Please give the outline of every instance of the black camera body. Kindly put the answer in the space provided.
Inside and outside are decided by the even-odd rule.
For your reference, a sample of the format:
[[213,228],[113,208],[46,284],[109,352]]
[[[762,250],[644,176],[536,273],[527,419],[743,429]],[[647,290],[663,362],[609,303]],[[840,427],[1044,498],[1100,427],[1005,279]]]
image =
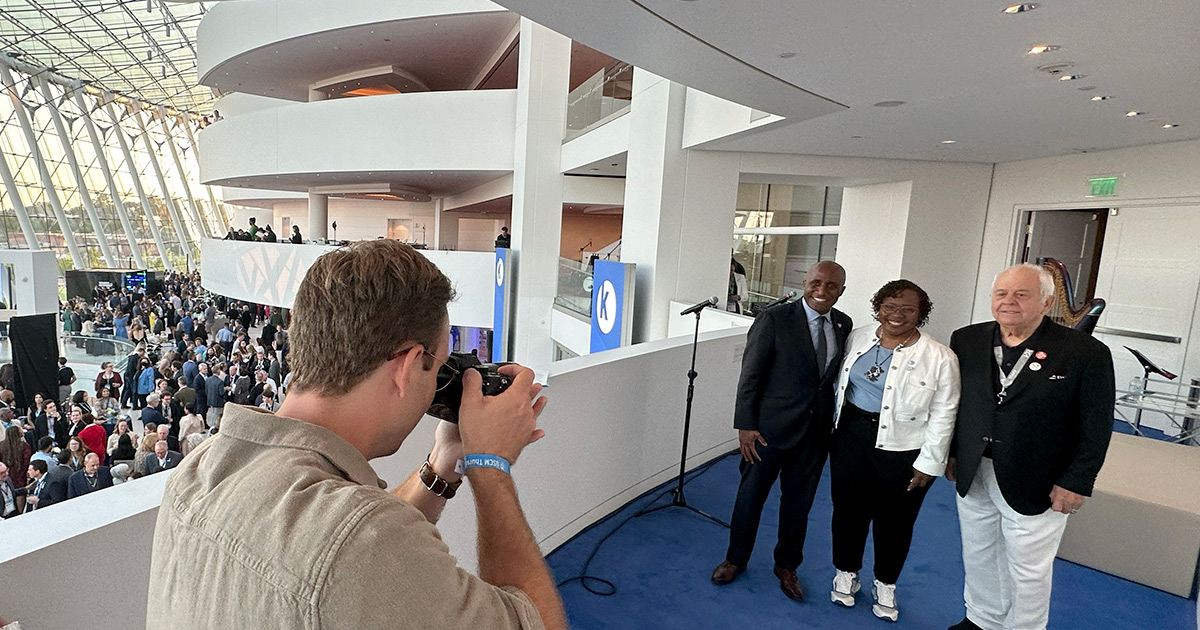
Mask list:
[[482,378],[482,391],[485,396],[493,396],[504,392],[512,382],[511,377],[498,373],[499,368],[508,363],[482,363],[474,351],[470,353],[451,353],[445,363],[439,370],[437,377],[438,390],[426,414],[454,423],[458,423],[458,413],[463,391],[462,376],[468,368],[476,370]]

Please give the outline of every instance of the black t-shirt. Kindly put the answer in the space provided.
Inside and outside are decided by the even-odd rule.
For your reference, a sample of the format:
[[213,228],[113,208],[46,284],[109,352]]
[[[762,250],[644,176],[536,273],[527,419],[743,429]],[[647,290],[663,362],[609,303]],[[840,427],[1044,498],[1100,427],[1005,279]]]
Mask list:
[[58,376],[58,386],[68,386],[72,384],[72,380],[75,376],[72,368],[65,366],[59,367]]

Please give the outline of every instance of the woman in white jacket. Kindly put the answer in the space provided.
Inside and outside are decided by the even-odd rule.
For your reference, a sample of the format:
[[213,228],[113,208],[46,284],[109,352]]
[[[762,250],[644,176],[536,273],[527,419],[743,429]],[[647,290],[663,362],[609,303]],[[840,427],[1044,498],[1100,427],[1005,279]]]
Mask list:
[[918,512],[932,480],[945,472],[960,393],[959,365],[951,349],[917,330],[927,322],[933,305],[926,292],[910,280],[894,280],[884,285],[870,300],[876,322],[853,330],[849,337],[838,385],[831,464],[833,562],[837,571],[831,593],[832,602],[853,607],[869,527],[873,529],[875,563],[872,613],[893,622],[899,617],[894,588],[907,556]]

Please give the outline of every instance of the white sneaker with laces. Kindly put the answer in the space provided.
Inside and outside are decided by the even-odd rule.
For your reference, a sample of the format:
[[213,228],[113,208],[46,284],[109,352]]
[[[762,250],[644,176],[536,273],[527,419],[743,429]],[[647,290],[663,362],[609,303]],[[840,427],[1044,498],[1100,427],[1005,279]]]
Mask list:
[[875,578],[873,590],[874,602],[872,609],[873,614],[878,618],[896,622],[898,618],[898,610],[895,595],[895,585],[883,583]]
[[854,606],[855,602],[855,595],[860,589],[860,584],[857,573],[838,570],[833,581],[833,588],[831,592],[831,602],[839,604],[848,607]]

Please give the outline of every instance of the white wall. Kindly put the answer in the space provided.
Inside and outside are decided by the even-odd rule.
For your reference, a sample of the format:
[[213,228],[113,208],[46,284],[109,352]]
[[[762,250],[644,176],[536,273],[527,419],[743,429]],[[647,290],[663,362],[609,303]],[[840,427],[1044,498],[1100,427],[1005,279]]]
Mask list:
[[15,304],[8,304],[9,310],[15,309],[15,315],[21,316],[50,313],[58,314],[58,279],[60,275],[56,254],[49,250],[36,251],[13,249],[0,249],[0,265],[13,265],[13,290]]
[[[878,288],[887,282],[901,277],[905,247],[905,233],[908,220],[912,182],[906,181],[844,188],[836,261],[847,268],[846,290],[836,307],[851,316],[856,326],[867,325],[871,318],[870,299]],[[863,261],[870,261],[868,265],[858,264]]]
[[[388,219],[411,220],[413,229],[409,242],[424,243],[432,248],[434,242],[435,206],[434,202],[422,203],[329,197],[328,221],[338,223],[337,236],[338,240],[368,240],[387,236]],[[303,236],[307,239],[308,203],[306,199],[281,201],[273,204],[274,228],[281,239],[290,237],[290,227],[286,234],[282,231],[282,217],[290,217],[292,225],[299,225]],[[329,229],[329,237],[333,238],[333,230]]]
[[683,147],[688,148],[702,148],[703,144],[718,139],[726,138],[752,130],[758,130],[765,125],[787,120],[780,116],[763,113],[761,118],[755,119],[756,110],[746,106],[714,96],[693,88],[688,88],[685,123],[683,133]]

